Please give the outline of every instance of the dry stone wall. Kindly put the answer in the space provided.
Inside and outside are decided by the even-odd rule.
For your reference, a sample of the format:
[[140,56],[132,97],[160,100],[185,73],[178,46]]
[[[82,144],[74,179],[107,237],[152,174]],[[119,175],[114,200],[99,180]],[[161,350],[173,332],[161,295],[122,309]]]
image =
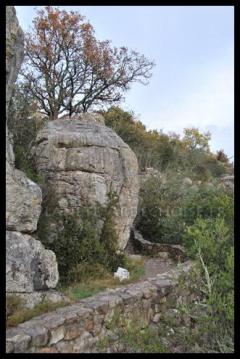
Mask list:
[[8,330],[6,336],[6,351],[17,353],[65,353],[98,352],[98,344],[101,339],[108,337],[114,339],[114,334],[112,330],[113,322],[115,327],[123,325],[122,319],[133,320],[140,328],[144,328],[153,323],[161,323],[162,316],[176,306],[177,303],[187,303],[194,299],[188,290],[183,290],[179,284],[179,277],[183,274],[186,279],[194,264],[188,261],[181,264],[181,267],[159,275],[154,278],[150,278],[146,281],[128,285],[118,288],[105,291],[92,297],[81,300],[73,305],[57,309],[53,312],[42,315]]
[[165,259],[170,258],[174,260],[183,261],[187,260],[187,256],[185,252],[183,247],[180,245],[175,245],[160,243],[156,243],[148,241],[144,239],[140,232],[133,228],[132,232],[133,238],[131,238],[131,243],[134,248],[134,252],[139,253],[137,252],[144,254],[144,255],[148,255]]

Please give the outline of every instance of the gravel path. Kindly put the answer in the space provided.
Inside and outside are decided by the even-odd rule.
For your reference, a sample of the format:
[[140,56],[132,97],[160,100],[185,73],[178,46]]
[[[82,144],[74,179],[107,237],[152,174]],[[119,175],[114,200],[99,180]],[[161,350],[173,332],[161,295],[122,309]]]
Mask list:
[[165,272],[175,267],[177,265],[175,264],[174,264],[170,261],[164,261],[163,259],[157,258],[150,258],[145,260],[145,272],[144,276],[140,278],[140,281],[143,281],[150,277],[154,277],[158,274],[164,273]]
[[145,281],[147,278],[154,277],[158,274],[164,273],[173,268],[176,268],[176,263],[175,263],[170,260],[165,260],[161,258],[151,258],[143,256],[138,256],[140,255],[134,256],[135,255],[131,256],[137,258],[143,258],[145,261],[145,274],[138,279],[138,281]]

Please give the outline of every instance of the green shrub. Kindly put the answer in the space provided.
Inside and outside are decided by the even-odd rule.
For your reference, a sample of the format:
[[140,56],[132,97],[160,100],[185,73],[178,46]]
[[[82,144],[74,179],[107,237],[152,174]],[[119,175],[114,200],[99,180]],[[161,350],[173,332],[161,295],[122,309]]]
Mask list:
[[233,195],[225,190],[219,188],[216,183],[210,184],[205,184],[190,186],[183,186],[183,175],[169,171],[164,181],[161,177],[150,177],[142,186],[140,193],[140,199],[137,218],[136,219],[136,227],[142,234],[145,239],[154,242],[178,244],[182,243],[182,237],[185,231],[186,227],[194,223],[197,218],[216,218],[220,215],[225,221],[233,232]]
[[19,297],[13,294],[12,295],[8,294],[6,297],[6,314],[7,318],[11,316],[17,311],[21,311],[23,306],[23,300]]
[[222,189],[219,189],[216,184],[211,186],[203,184],[195,188],[189,188],[188,193],[182,198],[181,209],[181,216],[183,220],[186,225],[190,225],[194,223],[196,219],[200,217],[204,219],[221,217],[224,218],[231,228],[233,227],[233,195]]
[[[167,351],[166,345],[162,341],[158,331],[158,327],[146,327],[144,324],[144,329],[142,323],[141,316],[138,316],[134,319],[129,319],[117,308],[114,313],[110,320],[108,321],[107,326],[115,335],[114,339],[110,336],[104,337],[99,340],[97,344],[98,352],[106,352],[106,350],[114,346],[116,349],[116,345],[121,348],[121,352],[126,353],[166,353]],[[120,353],[120,350],[116,351]]]
[[[55,303],[47,300],[44,300],[33,308],[32,309],[22,308],[24,307],[18,305],[14,306],[14,310],[7,316],[6,326],[9,327],[14,327],[21,323],[22,323],[42,314],[53,311],[58,308],[66,306],[67,304],[63,301]],[[7,302],[9,306],[9,301],[7,301]]]
[[[203,301],[207,304],[208,316],[205,316],[200,323],[200,327],[212,347],[220,351],[233,350],[234,311],[234,254],[232,228],[219,216],[218,218],[204,219],[200,218],[195,221],[193,225],[189,226],[184,237],[184,244],[189,256],[197,260],[201,271],[202,283],[199,289],[204,293]],[[219,343],[225,344],[224,349]]]
[[131,148],[135,153],[137,157],[140,169],[143,170],[147,167],[153,167],[161,171],[165,171],[169,169],[184,171],[190,171],[193,178],[200,180],[205,181],[212,177],[217,177],[224,173],[228,172],[229,161],[222,163],[216,159],[218,158],[210,152],[209,147],[210,133],[201,134],[198,129],[193,128],[185,129],[185,135],[181,140],[179,135],[172,133],[165,134],[160,130],[147,130],[143,123],[137,119],[133,112],[124,111],[119,107],[114,106],[105,111],[100,111],[104,116],[106,125],[112,128]]
[[46,121],[38,112],[33,99],[29,95],[27,89],[19,87],[16,85],[9,105],[8,122],[8,127],[12,136],[13,144],[13,148],[15,156],[15,167],[25,172],[29,178],[40,185],[44,183],[44,179],[41,175],[37,173],[34,156],[33,155],[32,150],[35,144],[36,138],[39,131],[44,125]]
[[136,227],[142,234],[144,238],[152,242],[169,243],[175,244],[180,243],[184,225],[180,217],[179,210],[184,192],[182,189],[182,176],[175,174],[174,176],[169,175],[164,182],[160,177],[151,177],[145,182],[140,191],[140,200],[137,218],[136,219]]
[[[61,213],[54,208],[54,201],[49,201],[41,215],[38,225],[38,237],[44,244],[48,248],[54,251],[57,258],[61,284],[74,283],[72,282],[82,281],[87,278],[102,276],[105,270],[114,272],[124,261],[124,255],[118,249],[117,245],[118,239],[114,229],[113,216],[115,206],[118,198],[111,192],[108,196],[108,202],[106,206],[101,206],[97,203],[96,206],[83,207],[71,214]],[[49,242],[48,233],[52,230],[51,226],[54,222],[56,225],[54,240]]]

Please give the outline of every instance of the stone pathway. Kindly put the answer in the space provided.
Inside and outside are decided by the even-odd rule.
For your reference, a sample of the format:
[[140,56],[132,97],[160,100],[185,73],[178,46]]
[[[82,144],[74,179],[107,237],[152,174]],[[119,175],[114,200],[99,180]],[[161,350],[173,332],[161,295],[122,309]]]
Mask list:
[[147,278],[154,277],[158,274],[164,273],[173,268],[176,267],[176,263],[175,265],[172,261],[164,261],[163,259],[157,258],[148,258],[150,259],[146,259],[145,266],[145,272],[144,276],[139,279],[139,281],[143,281],[147,279]]
[[176,263],[175,263],[169,259],[165,260],[161,258],[153,258],[137,255],[132,255],[132,257],[139,258],[143,258],[145,261],[145,274],[138,279],[138,283],[146,280],[147,278],[156,277],[157,274],[160,274],[168,271],[171,269],[176,268]]

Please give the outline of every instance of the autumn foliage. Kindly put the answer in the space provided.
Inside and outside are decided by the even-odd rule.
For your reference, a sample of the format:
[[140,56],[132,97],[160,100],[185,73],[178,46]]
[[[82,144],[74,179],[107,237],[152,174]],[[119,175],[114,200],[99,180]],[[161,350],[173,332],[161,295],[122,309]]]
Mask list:
[[95,38],[93,26],[82,17],[78,12],[69,12],[48,6],[38,11],[33,23],[32,31],[25,34],[25,61],[21,72],[22,80],[27,85],[39,104],[41,111],[52,119],[56,119],[64,115],[70,116],[75,113],[83,112],[103,105],[116,103],[123,99],[124,92],[128,90],[131,83],[137,81],[146,84],[151,75],[150,71],[154,64],[135,51],[129,50],[125,47],[116,48],[110,46],[110,41],[100,41]]

